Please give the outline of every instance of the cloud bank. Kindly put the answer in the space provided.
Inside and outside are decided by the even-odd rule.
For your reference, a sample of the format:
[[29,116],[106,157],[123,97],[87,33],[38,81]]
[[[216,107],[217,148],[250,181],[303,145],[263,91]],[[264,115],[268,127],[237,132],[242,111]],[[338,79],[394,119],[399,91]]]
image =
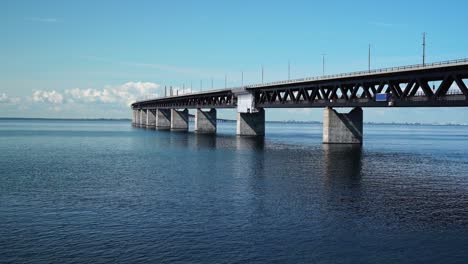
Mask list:
[[33,102],[43,102],[48,103],[61,104],[63,101],[63,95],[58,92],[54,90],[52,91],[47,91],[37,90],[35,91],[34,91],[31,98]]
[[20,98],[16,97],[10,97],[6,94],[5,93],[1,93],[0,96],[0,104],[14,104],[20,101]]
[[20,115],[24,117],[51,117],[96,118],[100,117],[113,118],[117,118],[128,117],[130,104],[138,100],[157,97],[161,94],[164,94],[164,88],[160,91],[160,85],[152,82],[128,82],[118,85],[109,85],[99,89],[91,88],[73,88],[62,90],[38,90],[33,90],[30,95],[22,97],[12,97],[4,93],[0,92],[0,116],[16,116]]
[[86,104],[96,103],[113,104],[117,104],[128,107],[132,102],[145,97],[157,97],[158,93],[157,92],[160,86],[158,84],[149,82],[128,82],[121,85],[115,86],[107,86],[102,89],[97,89],[85,88],[87,89],[76,88],[68,89],[62,92],[55,91],[35,90],[30,98],[32,102],[37,102],[55,104],[77,103]]

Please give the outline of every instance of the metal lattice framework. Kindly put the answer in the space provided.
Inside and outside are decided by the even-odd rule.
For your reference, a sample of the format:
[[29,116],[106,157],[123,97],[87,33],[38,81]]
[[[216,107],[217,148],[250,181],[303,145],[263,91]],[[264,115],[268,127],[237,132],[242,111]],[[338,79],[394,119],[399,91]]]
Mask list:
[[[290,84],[283,84],[270,87],[250,88],[255,97],[255,106],[260,107],[275,107],[279,108],[296,107],[353,107],[357,106],[364,107],[381,107],[390,106],[413,107],[460,106],[468,106],[468,90],[464,80],[468,78],[468,64],[457,67],[444,67],[429,69],[379,74],[371,74],[364,76],[321,80]],[[379,93],[391,94],[389,102],[377,102],[374,97]]]
[[232,108],[236,107],[236,99],[231,91],[232,90],[221,90],[217,91],[209,92],[202,93],[168,97],[150,100],[135,102],[137,103],[132,104],[132,108],[143,108],[147,109],[152,108],[160,108],[164,109],[177,108]]
[[[240,90],[253,93],[255,101],[255,107],[266,108],[331,107],[386,107],[390,106],[405,107],[447,107],[468,106],[468,60],[461,60],[453,62],[443,62],[425,66],[420,65],[362,72],[314,78],[240,87],[235,89],[227,89],[175,96],[139,101],[132,104],[132,109],[173,108],[233,108],[237,106],[237,98],[236,93]],[[376,100],[376,95],[381,93],[389,94],[389,99],[382,101]]]

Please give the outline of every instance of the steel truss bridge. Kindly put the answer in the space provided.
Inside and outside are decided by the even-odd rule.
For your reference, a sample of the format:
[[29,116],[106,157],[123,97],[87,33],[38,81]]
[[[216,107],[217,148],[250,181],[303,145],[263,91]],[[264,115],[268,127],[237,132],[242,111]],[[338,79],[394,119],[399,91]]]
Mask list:
[[[326,76],[254,85],[173,96],[138,101],[132,104],[133,109],[215,108],[236,108],[238,101],[238,94],[247,92],[253,96],[255,108],[279,108],[350,107],[455,107],[468,106],[468,59],[463,59],[423,65],[415,65]],[[388,100],[377,100],[375,95],[384,93],[388,95]]]

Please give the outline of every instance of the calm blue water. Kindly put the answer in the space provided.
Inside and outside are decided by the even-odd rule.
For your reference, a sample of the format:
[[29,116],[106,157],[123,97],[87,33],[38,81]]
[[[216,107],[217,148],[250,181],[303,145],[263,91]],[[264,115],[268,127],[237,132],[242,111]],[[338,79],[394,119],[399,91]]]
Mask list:
[[264,140],[235,137],[235,124],[220,123],[218,136],[206,136],[189,133],[173,133],[132,128],[128,122],[108,121],[36,121],[0,120],[0,262],[11,263],[307,263],[468,263],[468,127],[400,126],[365,126],[365,144],[361,147],[321,145],[321,125],[281,124],[267,124],[267,135]]

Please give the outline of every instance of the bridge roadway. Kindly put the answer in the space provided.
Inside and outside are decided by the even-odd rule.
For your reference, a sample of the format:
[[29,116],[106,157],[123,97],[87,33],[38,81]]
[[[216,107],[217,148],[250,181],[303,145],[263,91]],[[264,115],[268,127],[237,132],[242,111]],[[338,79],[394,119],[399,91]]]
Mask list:
[[[468,59],[464,59],[423,65],[415,65],[349,73],[312,78],[308,78],[209,91],[137,101],[131,105],[133,112],[132,125],[152,128],[188,131],[188,109],[197,109],[195,121],[195,131],[199,133],[216,133],[216,108],[237,108],[237,135],[258,136],[264,135],[264,108],[325,108],[324,114],[323,143],[362,143],[363,107],[468,107]],[[349,107],[354,108],[349,114],[340,114],[332,108]],[[207,112],[200,109],[212,109]]]

